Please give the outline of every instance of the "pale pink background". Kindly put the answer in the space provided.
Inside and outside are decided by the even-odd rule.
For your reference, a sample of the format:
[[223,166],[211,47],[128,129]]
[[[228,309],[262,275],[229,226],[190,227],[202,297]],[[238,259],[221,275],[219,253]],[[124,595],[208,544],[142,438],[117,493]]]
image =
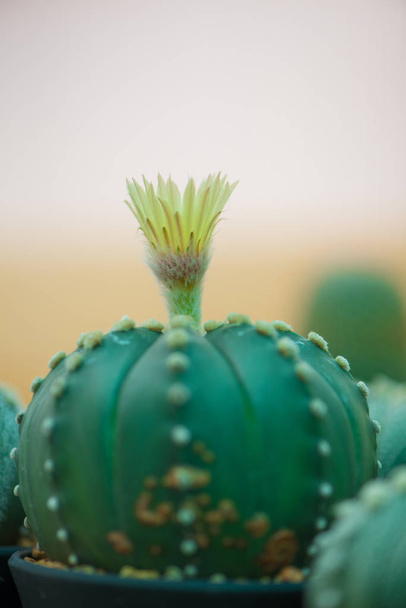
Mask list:
[[0,0],[0,63],[1,85],[0,116],[0,199],[2,207],[1,241],[21,248],[30,243],[37,249],[76,241],[81,248],[131,238],[134,227],[120,202],[125,197],[125,176],[154,178],[159,170],[183,184],[190,174],[199,178],[219,169],[240,182],[228,214],[234,225],[223,229],[223,240],[244,230],[248,239],[260,231],[260,239],[285,229],[307,231],[316,226],[347,237],[369,229],[403,238],[406,220],[406,2],[402,0],[161,0]]

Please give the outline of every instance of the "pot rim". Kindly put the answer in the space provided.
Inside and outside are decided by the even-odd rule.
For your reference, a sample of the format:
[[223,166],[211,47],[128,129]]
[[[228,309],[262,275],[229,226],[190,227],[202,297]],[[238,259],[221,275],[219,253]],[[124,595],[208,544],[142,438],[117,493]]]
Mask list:
[[270,595],[277,594],[291,595],[303,592],[306,583],[277,583],[271,582],[267,583],[253,582],[234,582],[230,580],[219,583],[210,582],[203,579],[176,580],[160,579],[140,579],[123,577],[113,573],[92,574],[78,571],[47,567],[25,561],[24,557],[31,557],[31,550],[16,550],[11,556],[8,562],[11,571],[16,570],[32,575],[36,573],[43,579],[60,579],[61,581],[70,579],[74,582],[91,585],[98,585],[102,582],[104,586],[112,587],[116,586],[138,588],[145,590],[150,589],[156,591],[172,591],[213,594],[231,593],[261,595],[265,592]]

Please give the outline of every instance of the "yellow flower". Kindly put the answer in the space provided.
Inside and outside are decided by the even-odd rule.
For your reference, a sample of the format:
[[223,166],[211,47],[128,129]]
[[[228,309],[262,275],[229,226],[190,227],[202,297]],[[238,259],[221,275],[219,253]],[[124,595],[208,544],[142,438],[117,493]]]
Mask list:
[[197,193],[193,179],[189,179],[182,198],[177,185],[169,178],[166,182],[159,174],[157,189],[143,177],[144,188],[134,180],[126,180],[131,200],[126,203],[138,221],[141,229],[147,238],[149,246],[147,260],[150,267],[162,286],[171,318],[180,315],[185,315],[191,318],[196,328],[200,328],[202,284],[210,259],[210,245],[213,233],[225,204],[230,196],[237,183],[230,184],[220,174],[210,175],[200,184]]
[[208,249],[213,233],[225,204],[230,196],[237,183],[229,184],[220,173],[216,176],[210,174],[200,185],[196,193],[194,179],[189,179],[182,198],[177,186],[170,177],[166,182],[159,174],[157,189],[143,177],[144,188],[134,180],[126,180],[131,201],[124,201],[134,214],[151,247],[162,253],[183,254],[197,256]]

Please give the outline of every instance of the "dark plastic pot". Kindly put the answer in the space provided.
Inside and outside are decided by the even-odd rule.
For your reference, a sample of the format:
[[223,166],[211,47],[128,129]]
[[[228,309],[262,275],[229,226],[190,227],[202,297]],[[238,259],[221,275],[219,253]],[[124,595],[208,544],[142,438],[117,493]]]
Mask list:
[[117,607],[156,608],[302,608],[303,585],[281,583],[277,584],[245,583],[241,584],[228,582],[218,584],[197,580],[192,581],[142,580],[128,579],[111,574],[101,575],[47,568],[24,560],[30,553],[21,551],[14,554],[9,561],[9,565],[20,594],[23,608],[85,608],[92,606],[113,608]]
[[0,546],[0,590],[1,606],[9,608],[21,608],[21,604],[19,596],[12,576],[8,565],[8,561],[12,555],[12,554],[22,548],[18,546]]

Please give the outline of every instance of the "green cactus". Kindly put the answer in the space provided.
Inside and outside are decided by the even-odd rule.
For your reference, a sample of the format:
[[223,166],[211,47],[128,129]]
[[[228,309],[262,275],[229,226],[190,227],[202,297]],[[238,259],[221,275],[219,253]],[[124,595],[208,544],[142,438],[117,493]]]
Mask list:
[[400,465],[406,465],[406,384],[395,382],[383,376],[376,378],[370,385],[369,401],[371,417],[379,421],[378,451],[377,452],[381,467],[379,471],[379,476],[386,477],[391,470]]
[[17,483],[17,473],[15,465],[11,460],[15,455],[18,438],[18,427],[16,421],[16,416],[21,407],[17,398],[13,392],[4,385],[0,385],[0,545],[12,545],[17,544],[18,533],[24,518],[24,513],[20,501],[13,495],[13,489]]
[[[48,377],[33,381],[34,396],[21,423],[17,459],[20,483],[18,491],[35,535],[50,557],[69,564],[89,563],[115,572],[126,566],[158,571],[168,577],[259,578],[275,574],[280,567],[293,563],[303,566],[315,534],[328,525],[331,505],[355,494],[363,483],[377,474],[375,428],[368,414],[365,385],[354,383],[345,358],[332,359],[324,340],[314,332],[305,340],[284,323],[251,322],[245,315],[230,314],[224,323],[209,321],[200,329],[200,305],[202,278],[208,265],[210,237],[221,210],[232,188],[218,178],[205,181],[195,196],[193,182],[186,188],[182,208],[173,182],[159,182],[157,200],[151,184],[145,183],[145,192],[135,181],[130,190],[137,216],[150,242],[149,259],[154,271],[163,284],[170,314],[169,329],[154,320],[139,327],[126,316],[109,333],[93,332],[80,336],[77,350],[68,356],[61,352],[51,359]],[[162,243],[158,241],[159,225],[162,229]]]
[[351,369],[354,377],[369,381],[379,374],[383,374],[394,380],[406,380],[406,325],[402,299],[396,288],[389,279],[375,274],[362,271],[342,271],[330,275],[321,283],[314,293],[306,322],[308,328],[317,327],[319,332],[328,340],[332,352],[337,353],[344,352],[351,362]]
[[393,471],[389,478],[369,482],[363,487],[358,498],[346,501],[337,507],[337,520],[328,532],[322,534],[315,540],[319,553],[313,565],[309,580],[306,607],[311,608],[403,608],[406,604],[406,580],[405,573],[406,551],[405,514],[406,510],[406,467],[402,466]]

